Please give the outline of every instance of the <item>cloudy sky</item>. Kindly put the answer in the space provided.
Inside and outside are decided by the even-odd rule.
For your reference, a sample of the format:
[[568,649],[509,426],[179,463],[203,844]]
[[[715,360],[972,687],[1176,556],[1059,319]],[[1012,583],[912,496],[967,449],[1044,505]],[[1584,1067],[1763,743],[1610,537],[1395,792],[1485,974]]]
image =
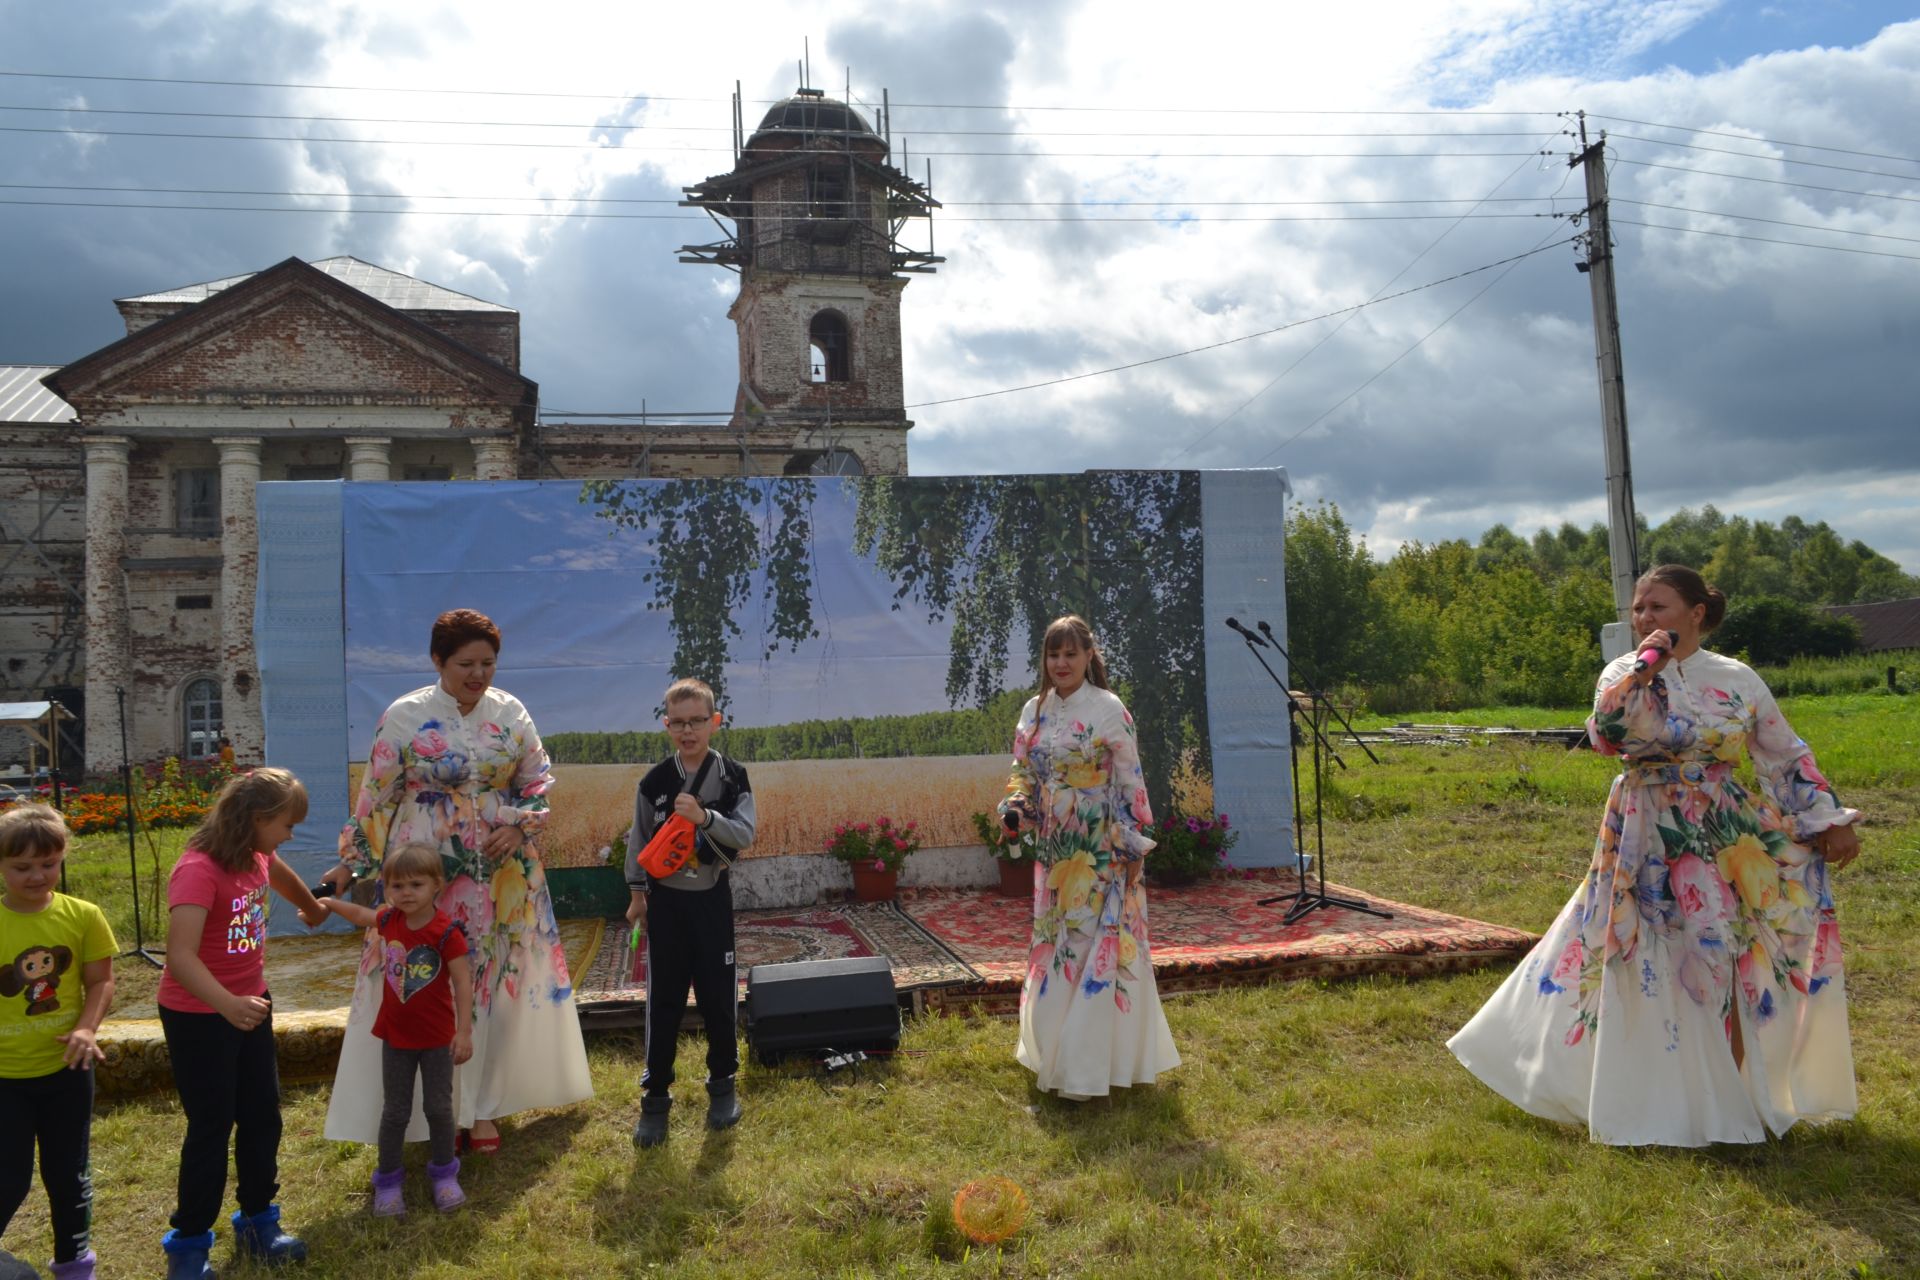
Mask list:
[[[729,408],[735,375],[730,273],[675,262],[677,246],[716,238],[705,215],[673,206],[682,186],[730,167],[728,93],[741,81],[750,120],[794,87],[805,41],[817,86],[895,104],[893,131],[946,206],[934,230],[942,271],[912,280],[904,305],[915,473],[1287,465],[1303,498],[1335,500],[1376,545],[1603,518],[1603,478],[1587,278],[1575,272],[1567,214],[1582,204],[1566,111],[1609,131],[1622,328],[1637,498],[1652,519],[1701,502],[1760,518],[1821,517],[1920,571],[1920,67],[1920,22],[1881,0],[1477,0],[1347,5],[1094,2],[761,3],[741,0],[698,21],[645,5],[359,5],[330,0],[198,0],[77,6],[0,0],[7,46],[0,59],[1,362],[68,362],[118,335],[111,298],[258,269],[284,258],[350,254],[520,309],[525,363],[547,411]],[[1208,351],[1037,389],[981,395],[1240,339]]]

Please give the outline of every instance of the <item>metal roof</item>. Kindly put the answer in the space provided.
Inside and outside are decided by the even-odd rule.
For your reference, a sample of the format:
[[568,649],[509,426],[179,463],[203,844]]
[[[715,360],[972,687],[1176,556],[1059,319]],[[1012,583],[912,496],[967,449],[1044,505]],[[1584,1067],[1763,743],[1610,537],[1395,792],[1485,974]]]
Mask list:
[[1862,649],[1868,653],[1897,649],[1920,648],[1920,596],[1901,600],[1864,604],[1826,606],[1826,612],[1851,616],[1860,622]]
[[41,383],[42,378],[57,371],[61,366],[0,364],[0,422],[55,423],[73,421],[77,415],[74,409]]
[[[510,313],[514,309],[486,301],[347,256],[339,256],[308,264],[385,304],[403,311],[468,311]],[[140,303],[197,303],[253,277],[254,272],[180,287],[117,301]]]

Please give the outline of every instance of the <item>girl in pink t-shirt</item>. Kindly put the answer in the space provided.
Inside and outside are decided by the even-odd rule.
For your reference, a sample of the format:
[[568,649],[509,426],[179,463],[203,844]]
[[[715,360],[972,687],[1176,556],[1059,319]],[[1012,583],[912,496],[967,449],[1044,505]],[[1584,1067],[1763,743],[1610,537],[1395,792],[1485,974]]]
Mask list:
[[227,782],[169,878],[167,964],[158,991],[160,1016],[187,1125],[178,1178],[177,1206],[163,1242],[170,1280],[212,1280],[207,1260],[226,1185],[228,1144],[233,1143],[240,1209],[231,1216],[239,1251],[272,1263],[304,1259],[306,1246],[279,1228],[277,1153],[281,1132],[276,1050],[264,964],[268,887],[292,901],[309,928],[325,920],[326,912],[298,875],[274,853],[308,812],[303,784],[285,769],[259,768]]

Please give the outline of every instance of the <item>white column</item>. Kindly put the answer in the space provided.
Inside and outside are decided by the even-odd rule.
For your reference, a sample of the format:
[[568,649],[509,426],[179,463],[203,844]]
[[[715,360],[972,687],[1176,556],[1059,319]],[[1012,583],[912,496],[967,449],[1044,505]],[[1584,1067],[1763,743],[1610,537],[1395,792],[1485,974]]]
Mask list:
[[220,673],[222,689],[223,732],[231,741],[239,761],[256,763],[264,759],[264,734],[253,641],[254,600],[257,580],[258,543],[255,493],[261,472],[261,438],[255,437],[218,439],[221,494],[221,550],[222,556]]
[[85,670],[85,757],[88,770],[107,773],[121,764],[120,714],[115,689],[125,689],[131,698],[131,630],[123,562],[127,548],[130,439],[102,435],[84,440],[86,479],[85,579],[86,645]]
[[479,480],[517,480],[517,461],[515,451],[515,442],[510,438],[489,436],[485,437],[473,437],[471,441],[475,456],[475,478]]
[[390,437],[347,437],[344,442],[348,453],[348,479],[352,481],[387,481],[391,479]]

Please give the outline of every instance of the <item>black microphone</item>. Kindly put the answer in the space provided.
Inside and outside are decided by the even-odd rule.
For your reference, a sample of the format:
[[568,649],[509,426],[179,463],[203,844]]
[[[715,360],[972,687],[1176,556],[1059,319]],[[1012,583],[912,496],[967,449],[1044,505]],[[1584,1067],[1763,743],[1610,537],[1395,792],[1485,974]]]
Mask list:
[[[1635,674],[1645,671],[1661,658],[1663,651],[1651,646],[1642,649],[1637,656],[1632,670]],[[1679,638],[1677,632],[1669,630],[1664,633],[1668,636],[1669,646],[1677,645]]]
[[1264,620],[1258,620],[1256,624],[1259,630],[1266,635],[1269,640],[1274,642],[1277,648],[1278,644],[1274,637],[1273,632],[1269,624]]
[[1232,617],[1227,617],[1224,622],[1227,626],[1243,636],[1250,643],[1263,647],[1268,647],[1267,642],[1255,634]]

